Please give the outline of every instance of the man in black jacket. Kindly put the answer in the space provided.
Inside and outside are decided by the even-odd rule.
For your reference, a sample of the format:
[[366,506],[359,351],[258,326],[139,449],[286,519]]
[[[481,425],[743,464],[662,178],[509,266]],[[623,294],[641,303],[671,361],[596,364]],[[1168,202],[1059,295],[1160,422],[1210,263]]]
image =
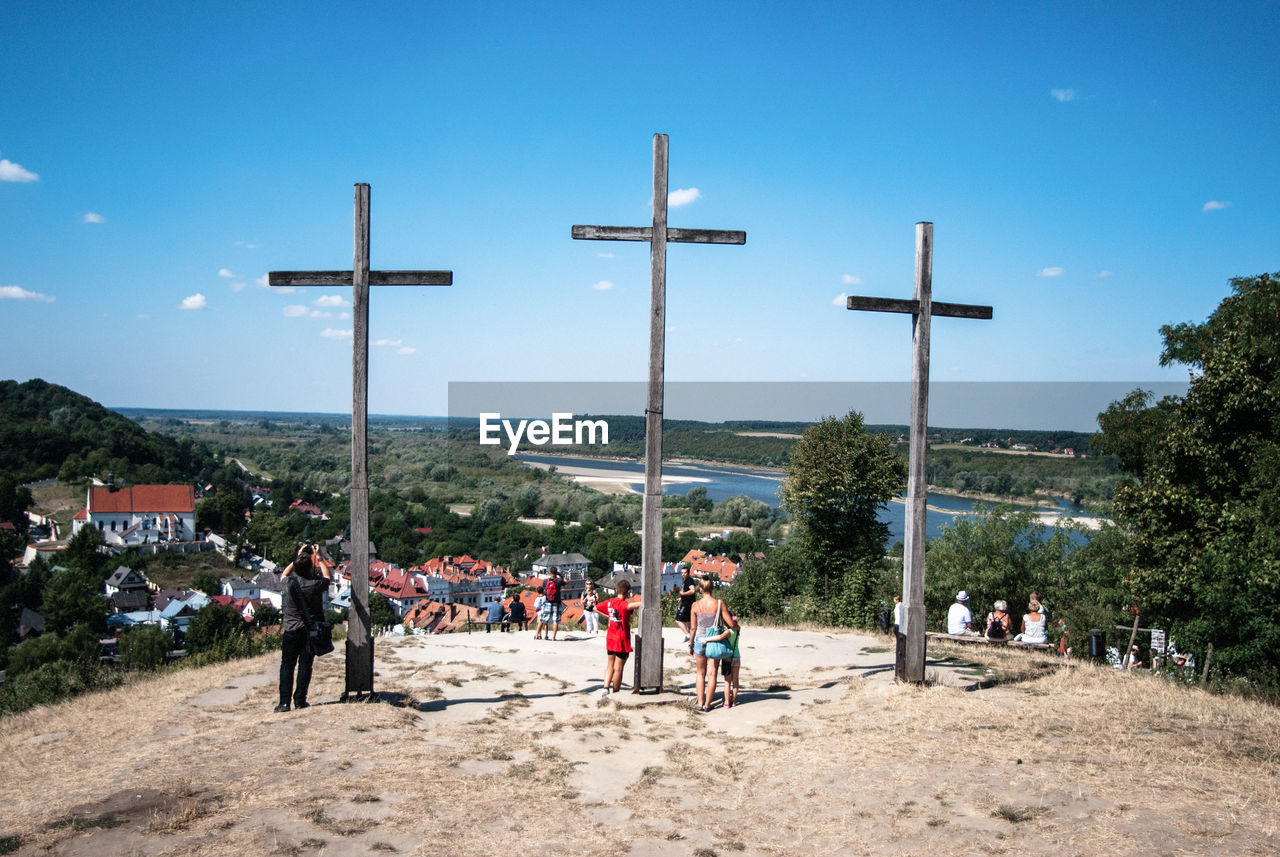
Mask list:
[[[316,556],[313,545],[303,544],[294,559],[280,575],[284,585],[282,654],[279,683],[279,704],[275,707],[274,712],[289,712],[291,697],[294,709],[308,707],[307,694],[311,678],[314,654],[309,645],[309,632],[311,627],[324,619],[323,598],[330,580],[328,567],[320,563],[317,570]],[[295,666],[297,674],[295,686],[294,680]]]

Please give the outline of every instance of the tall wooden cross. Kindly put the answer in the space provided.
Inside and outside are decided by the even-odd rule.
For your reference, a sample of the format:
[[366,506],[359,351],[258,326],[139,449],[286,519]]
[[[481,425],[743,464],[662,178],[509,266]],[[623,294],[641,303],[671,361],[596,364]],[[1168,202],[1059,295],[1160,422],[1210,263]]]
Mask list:
[[909,464],[904,553],[903,596],[906,608],[905,655],[898,658],[897,678],[911,683],[924,683],[925,635],[924,595],[927,487],[925,461],[928,399],[931,316],[944,316],[990,320],[993,316],[993,307],[934,302],[931,295],[933,226],[930,222],[916,223],[915,290],[913,300],[904,300],[851,296],[847,300],[847,309],[856,310],[907,313],[913,315],[913,356],[909,448]]
[[643,504],[642,555],[642,606],[639,631],[639,647],[633,693],[647,688],[662,691],[661,540],[662,504],[662,435],[664,396],[666,246],[668,242],[711,244],[745,244],[745,231],[668,228],[667,223],[668,197],[668,136],[656,133],[653,138],[653,218],[651,227],[629,227],[573,225],[573,239],[600,240],[647,241],[651,247],[650,352],[646,417],[645,487]]
[[280,287],[315,286],[330,287],[345,286],[353,288],[353,384],[351,492],[350,496],[351,548],[350,568],[352,604],[348,619],[348,637],[346,647],[346,680],[343,701],[353,694],[358,699],[373,692],[373,642],[369,614],[369,495],[367,462],[368,324],[369,286],[374,285],[452,286],[452,271],[370,271],[370,185],[358,182],[355,186],[354,241],[354,266],[348,271],[270,272],[268,283]]

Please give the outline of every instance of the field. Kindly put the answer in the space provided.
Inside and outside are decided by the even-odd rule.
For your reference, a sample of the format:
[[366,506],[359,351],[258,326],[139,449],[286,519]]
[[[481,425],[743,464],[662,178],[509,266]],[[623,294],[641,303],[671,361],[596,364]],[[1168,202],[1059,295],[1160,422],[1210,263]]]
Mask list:
[[[0,789],[0,847],[17,854],[325,854],[490,855],[502,849],[552,854],[705,856],[866,854],[1262,855],[1276,853],[1280,828],[1280,711],[1263,705],[1174,687],[1155,677],[982,649],[931,650],[928,688],[895,685],[886,637],[748,627],[744,633],[744,675],[739,707],[700,715],[692,710],[688,658],[671,628],[665,644],[667,694],[598,698],[602,643],[579,633],[554,643],[495,633],[378,641],[377,683],[383,704],[316,704],[304,711],[273,715],[275,658],[268,657],[166,675],[6,720],[0,747],[6,761]],[[319,663],[311,701],[331,703],[342,690],[341,652]]]

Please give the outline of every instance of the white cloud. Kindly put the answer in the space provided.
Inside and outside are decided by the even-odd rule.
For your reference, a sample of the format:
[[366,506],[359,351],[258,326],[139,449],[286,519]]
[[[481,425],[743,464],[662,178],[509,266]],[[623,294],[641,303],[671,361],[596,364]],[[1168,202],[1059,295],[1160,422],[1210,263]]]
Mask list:
[[1098,275],[1098,278],[1102,279],[1112,277],[1114,273],[1110,270],[1101,270]]
[[1231,202],[1227,201],[1209,200],[1202,207],[1202,212],[1222,210],[1231,206]]
[[410,355],[416,353],[416,348],[407,346],[396,349],[395,353],[399,355]]
[[0,181],[15,182],[33,182],[38,180],[38,174],[25,169],[21,166],[6,159],[0,159]]
[[610,259],[615,258],[615,254],[611,252],[598,252],[597,255],[600,258],[605,258]]
[[402,340],[398,339],[393,340],[391,339],[382,338],[374,341],[372,345],[379,346],[398,346],[402,345]]
[[696,188],[680,189],[669,192],[668,199],[668,205],[672,207],[680,207],[692,203],[701,197],[700,189]]
[[82,218],[82,222],[86,224],[100,224],[105,223],[105,219],[102,215],[95,212],[86,212]]
[[321,337],[340,340],[353,338],[353,330],[342,330],[327,328],[321,333]]
[[238,281],[228,284],[232,291],[237,293],[243,291],[246,287],[246,283]]
[[26,290],[19,286],[18,285],[0,287],[0,299],[31,301],[51,303],[55,301],[54,297]]
[[147,320],[151,318],[150,314],[146,313],[140,313],[136,315],[137,319]]
[[332,317],[332,313],[321,310],[311,309],[303,305],[288,305],[282,310],[282,314],[286,317],[295,318],[309,318],[316,319]]
[[847,293],[842,292],[832,300],[832,305],[843,307],[847,306]]
[[601,291],[612,290],[615,285],[611,282],[606,280],[602,280],[591,285],[591,287],[595,290]]
[[217,275],[222,278],[230,279],[234,279],[236,275],[233,272],[226,268],[222,268],[218,270]]
[[350,306],[351,302],[339,295],[326,295],[318,298],[313,302],[315,306],[328,307],[339,307]]
[[207,304],[207,298],[200,292],[186,298],[180,303],[179,308],[185,310],[200,310],[206,308]]
[[1041,277],[1056,277],[1060,276],[1064,273],[1064,269],[1061,267],[1044,267],[1035,275]]
[[268,274],[264,274],[254,280],[255,285],[264,288],[270,288],[269,279]]
[[858,285],[862,284],[861,278],[855,275],[845,274],[842,277],[842,282],[846,285]]
[[1071,88],[1063,89],[1051,89],[1051,96],[1059,102],[1064,103],[1074,100],[1076,96],[1075,90]]
[[257,249],[261,245],[256,242],[252,242],[236,241],[233,246],[241,247],[247,249]]
[[345,311],[338,314],[338,318],[341,320],[346,320],[351,318],[351,314]]

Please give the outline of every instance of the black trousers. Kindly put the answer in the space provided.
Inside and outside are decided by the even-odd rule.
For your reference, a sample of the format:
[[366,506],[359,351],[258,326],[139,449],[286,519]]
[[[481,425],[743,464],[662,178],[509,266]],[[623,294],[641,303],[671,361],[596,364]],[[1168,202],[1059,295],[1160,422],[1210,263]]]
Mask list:
[[[292,700],[296,704],[306,702],[312,671],[314,656],[308,645],[308,631],[304,629],[284,632],[282,639],[282,652],[279,681],[279,703],[286,706]],[[295,684],[295,665],[296,667],[296,687]]]

